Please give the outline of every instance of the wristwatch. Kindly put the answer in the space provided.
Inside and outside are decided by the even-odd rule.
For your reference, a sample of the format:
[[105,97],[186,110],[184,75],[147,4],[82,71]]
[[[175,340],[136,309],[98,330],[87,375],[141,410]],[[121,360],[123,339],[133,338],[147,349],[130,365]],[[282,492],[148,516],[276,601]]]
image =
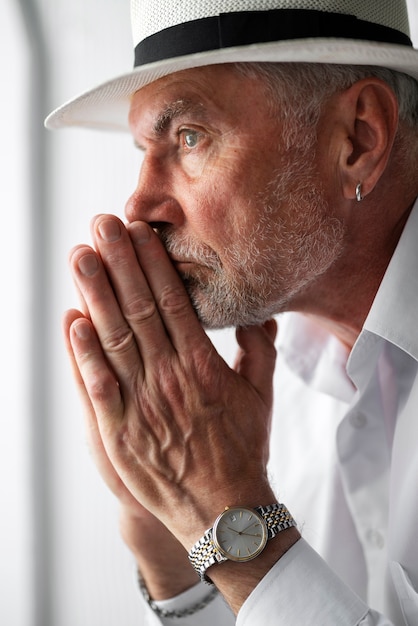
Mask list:
[[206,573],[207,569],[215,564],[230,560],[237,562],[246,562],[255,558],[262,552],[268,540],[274,537],[281,531],[297,525],[285,505],[276,503],[265,506],[259,506],[254,509],[239,506],[227,507],[217,518],[212,528],[208,529],[203,536],[194,545],[188,555],[192,565],[199,575],[202,581],[212,584]]

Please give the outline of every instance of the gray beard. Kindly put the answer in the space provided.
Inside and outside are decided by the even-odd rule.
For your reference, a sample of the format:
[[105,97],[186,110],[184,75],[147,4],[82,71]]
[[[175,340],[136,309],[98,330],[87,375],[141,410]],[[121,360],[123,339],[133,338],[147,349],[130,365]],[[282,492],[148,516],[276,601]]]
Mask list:
[[313,146],[315,139],[314,133],[309,136],[302,128],[300,144],[289,149],[287,162],[279,171],[273,174],[270,184],[249,201],[259,206],[259,220],[250,233],[245,231],[235,233],[234,242],[225,252],[223,260],[206,244],[193,241],[167,229],[163,229],[160,235],[168,251],[195,261],[208,268],[203,278],[198,272],[181,276],[197,315],[205,328],[243,327],[263,323],[274,315],[292,309],[293,298],[325,272],[341,254],[344,230],[342,223],[330,215],[324,192],[318,181],[318,174],[312,164],[315,159]]
[[323,195],[318,188],[313,188],[305,178],[305,187],[288,196],[286,203],[287,211],[293,216],[290,229],[288,220],[284,220],[279,211],[270,204],[264,202],[260,219],[252,233],[244,235],[237,234],[234,246],[225,251],[224,259],[229,262],[223,264],[215,253],[204,245],[176,241],[176,235],[166,234],[163,239],[169,252],[193,259],[208,268],[203,278],[198,272],[181,276],[194,308],[203,326],[208,329],[245,326],[261,324],[276,314],[291,309],[293,297],[327,270],[340,253],[342,245],[343,227],[337,220],[327,217],[327,208]]

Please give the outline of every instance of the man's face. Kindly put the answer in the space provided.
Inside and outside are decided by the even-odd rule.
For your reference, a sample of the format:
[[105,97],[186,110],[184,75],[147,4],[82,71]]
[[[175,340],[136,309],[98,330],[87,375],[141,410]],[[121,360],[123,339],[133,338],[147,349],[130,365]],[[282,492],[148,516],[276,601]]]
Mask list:
[[182,277],[201,320],[209,328],[261,323],[276,313],[305,306],[304,295],[315,279],[326,271],[340,251],[342,234],[340,225],[330,217],[319,182],[320,173],[315,166],[316,138],[302,129],[293,145],[285,147],[282,133],[289,128],[279,116],[273,116],[262,80],[243,76],[229,66],[215,66],[181,72],[159,80],[139,91],[133,98],[130,113],[130,128],[136,143],[145,153],[137,188],[127,203],[126,214],[129,221],[144,220],[157,228],[177,269]]

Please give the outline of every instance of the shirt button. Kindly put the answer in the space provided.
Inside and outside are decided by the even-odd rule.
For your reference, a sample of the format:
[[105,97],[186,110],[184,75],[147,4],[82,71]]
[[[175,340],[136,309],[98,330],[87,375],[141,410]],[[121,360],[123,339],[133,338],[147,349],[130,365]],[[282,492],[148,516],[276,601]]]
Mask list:
[[359,413],[355,412],[357,413],[352,414],[350,418],[350,422],[353,427],[356,428],[360,428],[358,429],[365,427],[367,422],[367,418],[363,413]]
[[366,533],[366,539],[367,541],[371,546],[382,550],[385,544],[385,539],[383,535],[379,530],[375,529],[368,529]]

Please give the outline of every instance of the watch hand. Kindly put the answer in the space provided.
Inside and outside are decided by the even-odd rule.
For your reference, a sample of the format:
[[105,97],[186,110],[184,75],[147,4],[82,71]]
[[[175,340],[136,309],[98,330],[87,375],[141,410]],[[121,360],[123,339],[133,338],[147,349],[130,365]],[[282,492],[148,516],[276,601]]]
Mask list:
[[247,526],[247,527],[242,530],[240,534],[246,533],[244,532],[252,526],[258,523],[256,522],[258,521],[253,521],[252,523]]
[[238,531],[230,527],[227,527],[228,529],[236,534],[242,536],[261,537],[261,534],[256,534],[246,533],[245,530],[247,530],[252,525],[250,525],[242,531]]
[[[248,527],[241,531],[237,531],[237,530],[230,527],[227,527],[228,529],[236,534],[241,535],[248,535],[248,534],[249,533],[245,533],[245,529],[246,531],[252,525],[248,526]],[[250,536],[258,536],[256,535],[249,535]]]

